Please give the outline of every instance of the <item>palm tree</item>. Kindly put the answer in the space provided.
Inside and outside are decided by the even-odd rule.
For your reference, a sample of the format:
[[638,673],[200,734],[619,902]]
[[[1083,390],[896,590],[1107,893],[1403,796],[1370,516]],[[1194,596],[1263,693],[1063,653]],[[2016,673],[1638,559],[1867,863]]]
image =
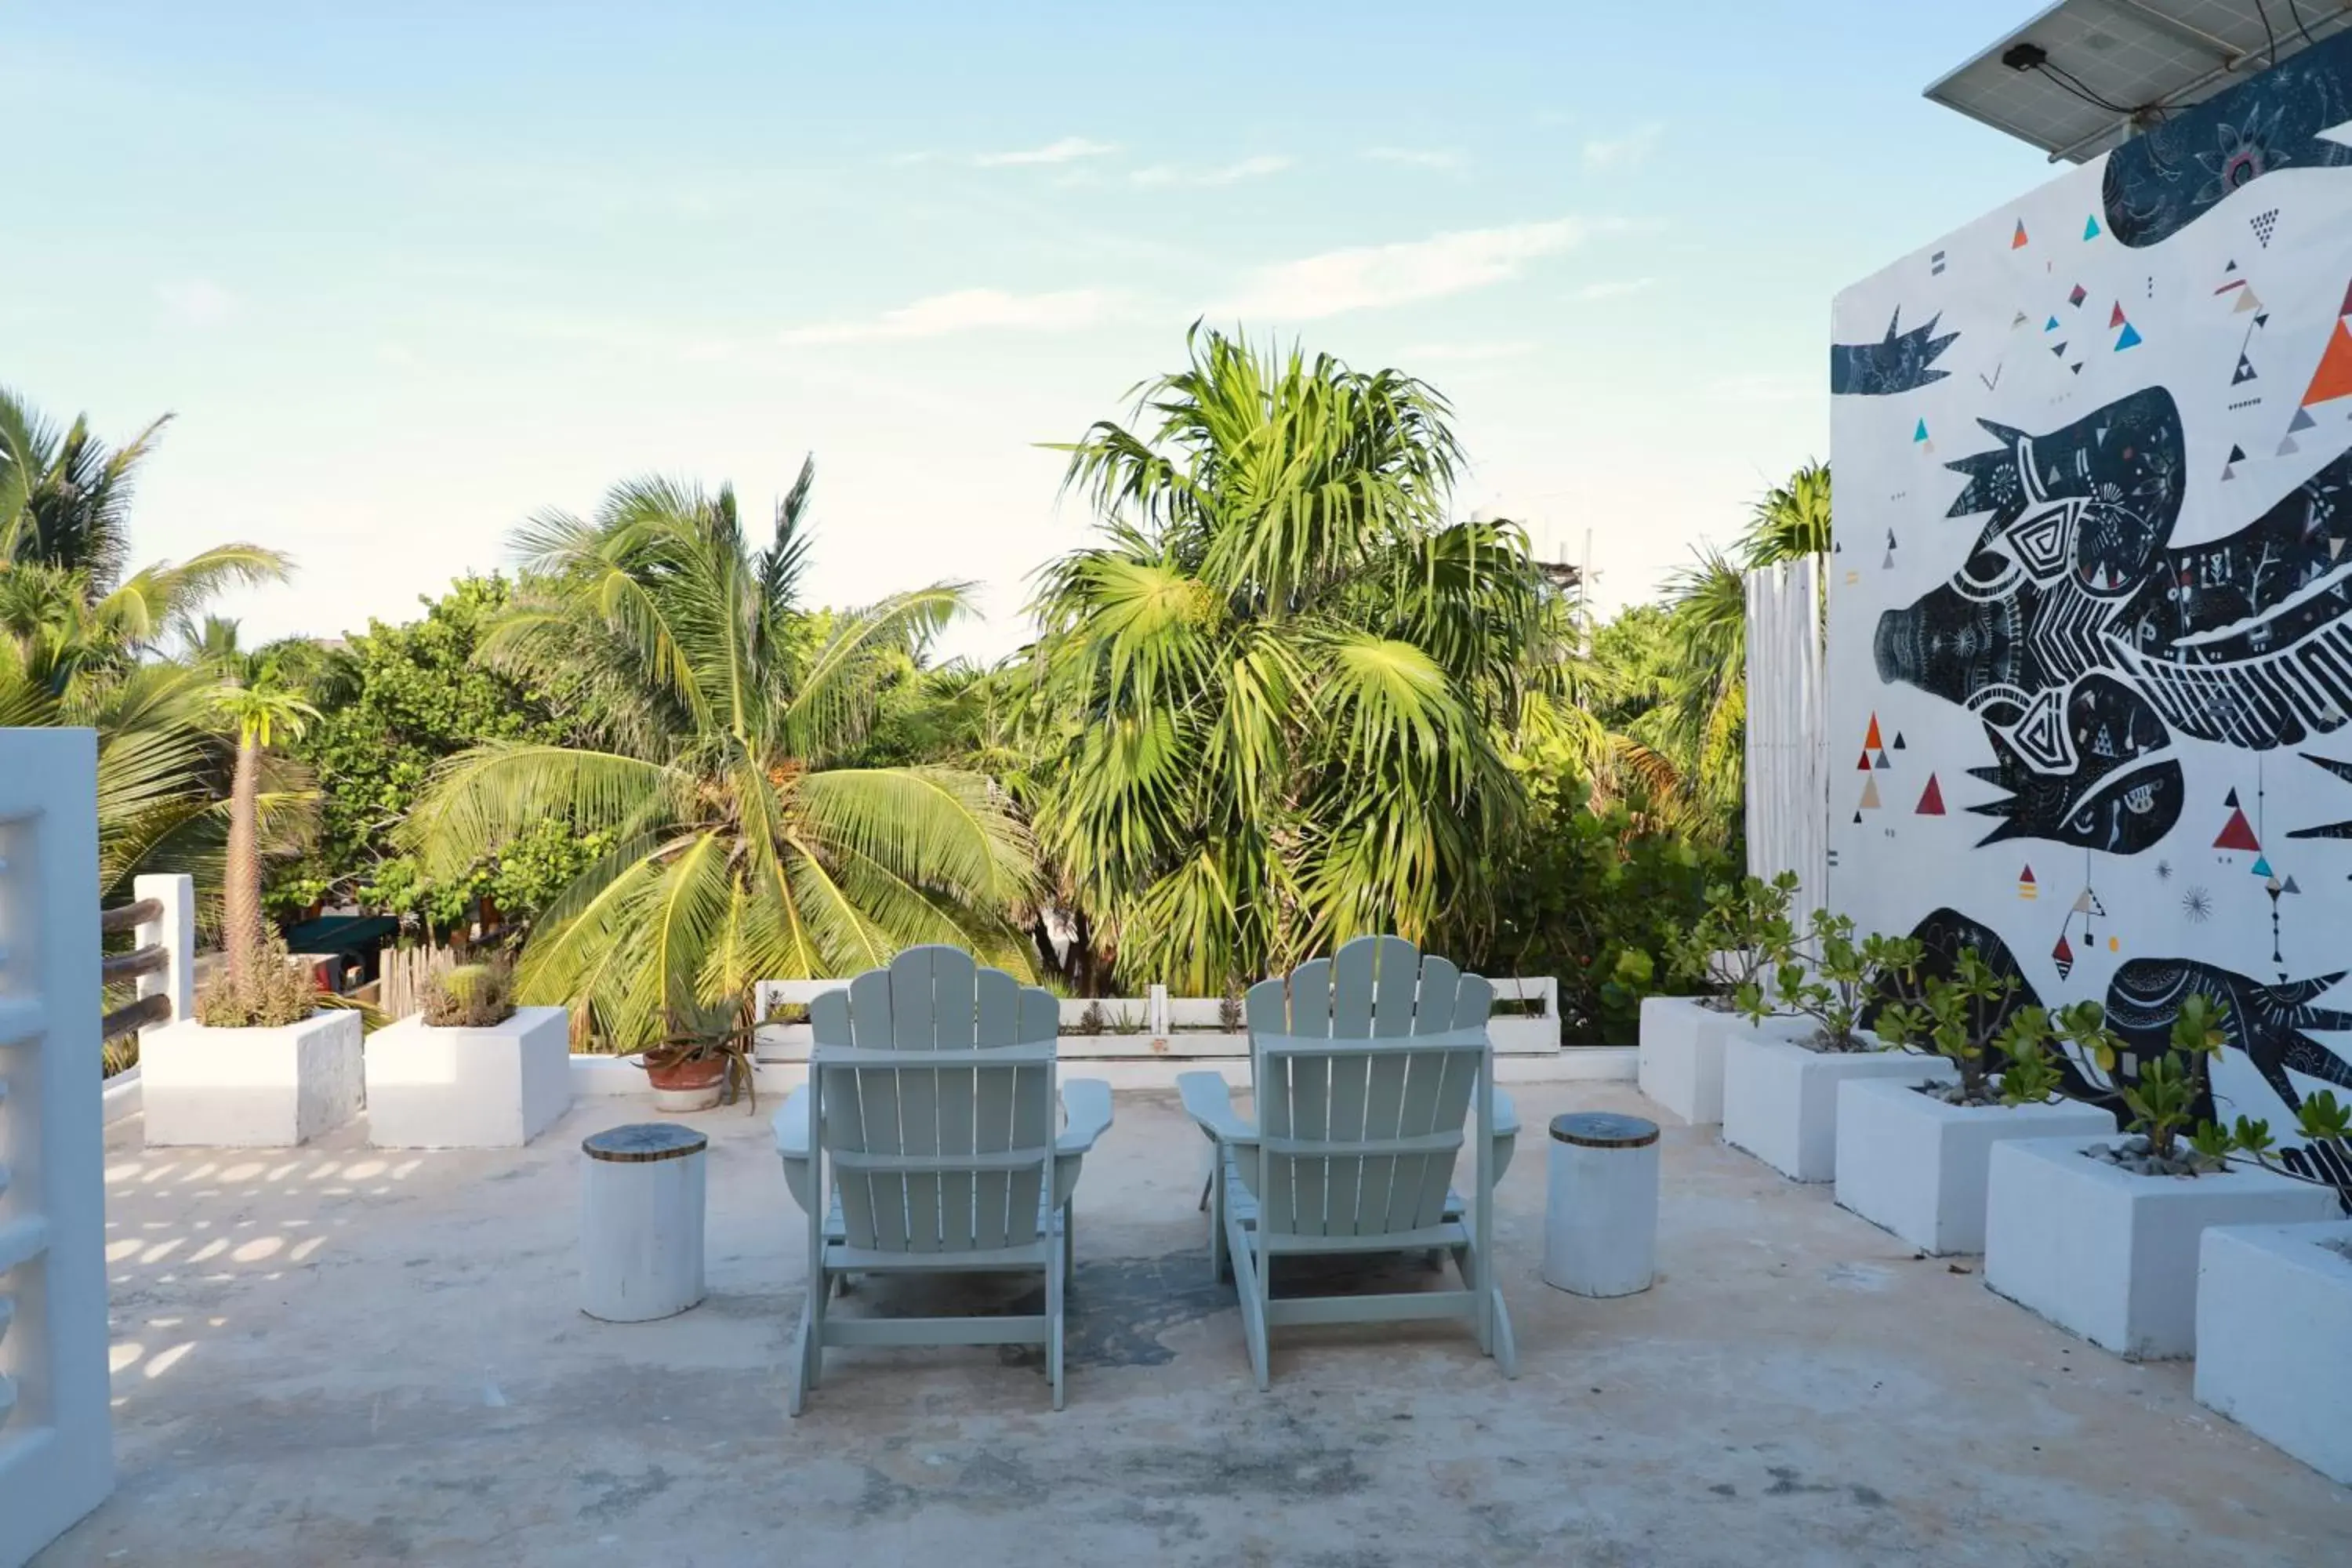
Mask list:
[[1811,554],[1826,553],[1831,548],[1832,480],[1829,464],[1811,460],[1794,471],[1784,484],[1770,489],[1755,505],[1740,547],[1744,564],[1751,569]]
[[212,700],[217,712],[236,728],[237,743],[230,803],[226,864],[224,875],[224,945],[226,960],[226,984],[232,994],[247,993],[265,949],[266,933],[261,905],[260,844],[260,788],[263,756],[278,732],[295,739],[318,711],[292,692],[270,680],[252,684],[226,683],[215,689]]
[[1509,522],[1447,522],[1447,499],[1462,460],[1443,397],[1393,369],[1358,374],[1328,356],[1270,351],[1195,326],[1186,368],[1136,389],[1133,429],[1105,420],[1072,445],[1065,486],[1084,491],[1101,515],[1106,542],[1067,554],[1043,574],[1037,668],[1067,736],[1037,806],[1039,834],[1084,908],[1110,932],[1127,982],[1157,981],[1207,994],[1364,931],[1392,931],[1419,941],[1449,921],[1475,921],[1487,840],[1517,822],[1524,798],[1496,739],[1514,720],[1554,633],[1523,538]]
[[845,766],[872,723],[884,683],[968,602],[965,586],[942,583],[819,621],[798,605],[809,541],[801,521],[813,471],[805,467],[763,550],[746,543],[733,492],[648,478],[615,487],[593,520],[544,514],[518,535],[528,570],[523,592],[486,637],[479,657],[530,680],[562,680],[572,693],[578,745],[488,743],[442,766],[404,829],[430,876],[454,876],[551,816],[614,836],[614,846],[559,895],[532,931],[517,975],[523,998],[579,1005],[607,1041],[637,1046],[666,1037],[675,1023],[743,1005],[754,980],[840,975],[883,963],[902,945],[934,941],[961,943],[1015,971],[1029,971],[1004,913],[1031,892],[1031,845],[1005,800],[982,776],[948,766]]
[[0,387],[0,560],[48,565],[84,572],[101,594],[112,587],[128,560],[128,514],[135,467],[152,448],[170,414],[154,420],[122,447],[110,449],[92,437],[84,416],[61,431],[15,394]]

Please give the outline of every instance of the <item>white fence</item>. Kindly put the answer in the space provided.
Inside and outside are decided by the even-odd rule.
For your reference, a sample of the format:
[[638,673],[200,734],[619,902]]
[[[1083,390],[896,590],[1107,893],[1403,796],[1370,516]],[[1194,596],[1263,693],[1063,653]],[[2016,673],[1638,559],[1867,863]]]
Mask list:
[[[1144,997],[1059,999],[1060,1054],[1066,1059],[1141,1058],[1177,1059],[1248,1057],[1247,1032],[1225,1027],[1223,998],[1171,996],[1164,987],[1154,985]],[[1503,1055],[1558,1054],[1561,1047],[1556,977],[1505,977],[1493,981],[1496,1004],[1522,1006],[1528,1011],[1499,1013],[1490,1019],[1489,1029],[1496,1051]],[[763,1025],[757,1033],[757,1059],[771,1062],[805,1061],[813,1037],[806,1023]],[[806,1005],[815,994],[842,985],[840,980],[760,982],[754,991],[755,1007],[763,1020],[778,1004]]]
[[1748,871],[1768,880],[1787,870],[1795,872],[1801,884],[1790,909],[1800,925],[1827,902],[1827,771],[1822,595],[1825,558],[1816,555],[1751,572],[1746,575],[1746,834]]
[[0,730],[0,1564],[20,1564],[103,1500],[114,1486],[110,1420],[100,1074],[101,971],[98,892],[95,735],[88,730]]

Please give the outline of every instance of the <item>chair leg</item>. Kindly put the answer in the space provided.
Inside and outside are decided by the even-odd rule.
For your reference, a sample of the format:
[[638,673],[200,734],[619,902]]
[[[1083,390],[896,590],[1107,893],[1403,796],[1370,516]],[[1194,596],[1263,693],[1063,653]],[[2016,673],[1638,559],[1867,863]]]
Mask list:
[[803,1413],[812,1383],[811,1369],[818,1352],[814,1342],[818,1337],[814,1327],[816,1311],[817,1287],[812,1285],[803,1309],[794,1343],[793,1377],[788,1399],[788,1414],[795,1418]]
[[1053,1408],[1057,1412],[1065,1408],[1065,1357],[1064,1340],[1066,1284],[1060,1252],[1049,1247],[1046,1272],[1046,1358]]
[[1066,1288],[1075,1275],[1075,1205],[1074,1198],[1066,1202],[1062,1211],[1063,1227],[1062,1244],[1063,1257],[1063,1269]]
[[1270,1352],[1265,1309],[1266,1289],[1258,1266],[1259,1259],[1245,1235],[1228,1235],[1225,1246],[1236,1281],[1245,1338],[1257,1386],[1262,1393],[1270,1389]]
[[1226,1232],[1227,1197],[1225,1191],[1222,1151],[1211,1173],[1210,1239],[1209,1251],[1213,1279],[1222,1281],[1231,1278],[1233,1272],[1226,1254],[1228,1244]]
[[1507,1380],[1517,1380],[1517,1367],[1515,1341],[1506,1306],[1499,1288],[1491,1291],[1491,1313],[1494,1329],[1494,1356]]

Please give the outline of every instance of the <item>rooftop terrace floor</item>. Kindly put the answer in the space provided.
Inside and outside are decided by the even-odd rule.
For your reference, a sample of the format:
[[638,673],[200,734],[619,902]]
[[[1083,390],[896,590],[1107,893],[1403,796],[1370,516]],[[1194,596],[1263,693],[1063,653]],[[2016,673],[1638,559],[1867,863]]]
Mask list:
[[[835,1351],[806,1416],[785,1416],[786,1362],[803,1293],[804,1222],[783,1191],[762,1107],[686,1118],[711,1133],[708,1301],[667,1322],[608,1326],[575,1310],[578,1139],[638,1114],[628,1101],[584,1101],[529,1151],[377,1153],[357,1128],[289,1153],[145,1152],[135,1120],[113,1130],[108,1167],[119,1490],[38,1561],[46,1568],[89,1563],[578,1564],[1189,1563],[1314,1564],[1558,1563],[2343,1563],[2352,1495],[2192,1403],[2187,1363],[2129,1365],[1986,1292],[1971,1260],[1935,1260],[1668,1117],[1657,1287],[1612,1302],[1569,1297],[1539,1280],[1545,1146],[1530,1137],[1504,1184],[1498,1237],[1523,1375],[1508,1384],[1454,1325],[1276,1331],[1272,1393],[1254,1389],[1232,1290],[1211,1283],[1197,1200],[1207,1148],[1167,1093],[1128,1093],[1081,1184],[1068,1409],[1053,1414],[1036,1353],[991,1349]],[[1528,1126],[1567,1109],[1647,1110],[1630,1086],[1566,1082],[1514,1089]]]

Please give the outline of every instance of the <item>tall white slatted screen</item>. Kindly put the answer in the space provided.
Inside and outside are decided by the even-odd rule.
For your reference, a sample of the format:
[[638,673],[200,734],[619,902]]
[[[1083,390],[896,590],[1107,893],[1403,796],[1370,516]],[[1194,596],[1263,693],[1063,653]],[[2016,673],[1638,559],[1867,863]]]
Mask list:
[[1827,907],[1827,758],[1822,610],[1823,556],[1810,556],[1750,572],[1746,575],[1746,839],[1749,872],[1769,880],[1786,870],[1797,873],[1801,888],[1791,901],[1791,914],[1801,930],[1814,909]]
[[104,1500],[114,1485],[110,1423],[100,1037],[101,988],[97,870],[95,737],[89,730],[0,730],[0,1565],[19,1565]]

